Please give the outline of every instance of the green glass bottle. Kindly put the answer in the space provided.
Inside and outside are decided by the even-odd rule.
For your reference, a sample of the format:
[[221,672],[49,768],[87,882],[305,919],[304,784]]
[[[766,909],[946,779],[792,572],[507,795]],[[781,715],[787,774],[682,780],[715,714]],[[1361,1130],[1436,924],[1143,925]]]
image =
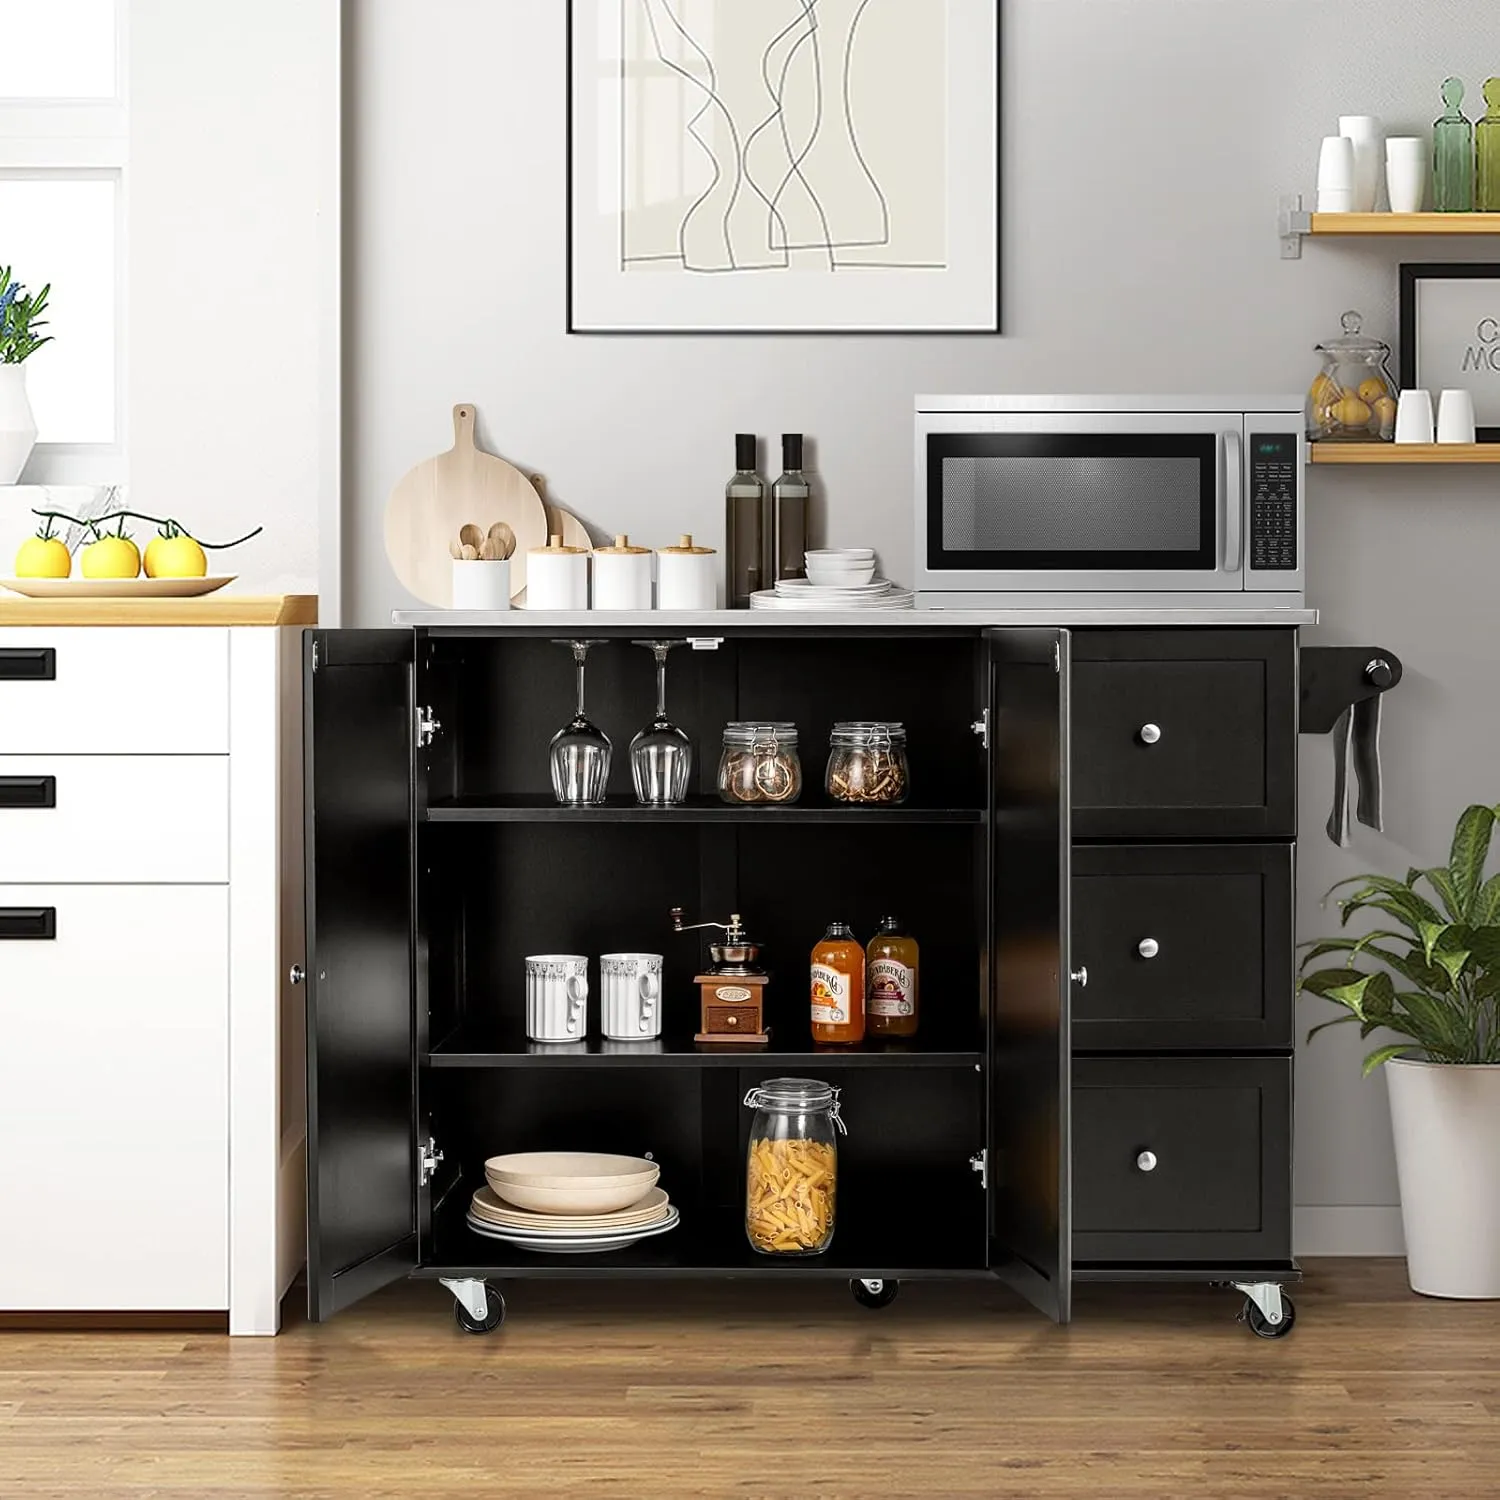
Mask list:
[[1500,77],[1492,77],[1484,84],[1484,94],[1489,111],[1476,127],[1477,167],[1477,209],[1483,212],[1500,212]]
[[1461,80],[1452,76],[1443,83],[1442,92],[1447,111],[1434,125],[1434,208],[1440,212],[1471,212],[1474,206],[1475,157],[1473,125],[1461,112],[1465,89]]

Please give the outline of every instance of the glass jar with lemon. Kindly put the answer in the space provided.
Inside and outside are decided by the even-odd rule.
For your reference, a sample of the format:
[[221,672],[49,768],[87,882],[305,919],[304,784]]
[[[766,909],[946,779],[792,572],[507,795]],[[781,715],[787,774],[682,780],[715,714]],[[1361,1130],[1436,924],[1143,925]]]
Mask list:
[[1398,393],[1386,363],[1391,352],[1389,344],[1361,334],[1362,316],[1353,310],[1342,317],[1343,335],[1318,344],[1316,351],[1323,357],[1323,369],[1312,384],[1308,401],[1308,434],[1310,441],[1393,441]]

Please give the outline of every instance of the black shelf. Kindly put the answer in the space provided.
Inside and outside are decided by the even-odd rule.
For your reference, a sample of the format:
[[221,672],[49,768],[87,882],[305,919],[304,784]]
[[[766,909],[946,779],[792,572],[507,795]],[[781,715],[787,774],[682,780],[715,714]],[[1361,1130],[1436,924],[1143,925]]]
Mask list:
[[715,795],[696,795],[680,806],[671,808],[643,808],[630,797],[613,797],[602,806],[577,808],[559,806],[549,793],[502,797],[463,797],[431,802],[422,814],[428,823],[551,823],[574,824],[605,823],[674,824],[868,824],[921,826],[981,824],[986,814],[978,808],[927,807],[909,804],[896,807],[836,804],[819,799],[788,805],[729,805]]
[[[416,1274],[422,1278],[515,1276],[588,1279],[637,1276],[664,1279],[718,1278],[847,1279],[959,1279],[986,1276],[983,1198],[976,1179],[953,1186],[970,1190],[972,1212],[963,1232],[934,1235],[924,1214],[886,1215],[865,1224],[841,1211],[832,1246],[825,1254],[804,1259],[762,1256],[748,1245],[740,1210],[680,1203],[681,1222],[673,1230],[619,1250],[596,1254],[566,1255],[532,1252],[473,1232],[465,1222],[472,1186],[455,1187],[434,1215],[430,1246]],[[952,1197],[934,1199],[951,1205]]]
[[428,1050],[426,1062],[434,1068],[709,1068],[757,1068],[771,1066],[972,1068],[984,1060],[978,1036],[937,1035],[906,1040],[868,1040],[856,1047],[815,1047],[804,1033],[781,1040],[773,1028],[771,1044],[763,1046],[740,1044],[696,1044],[690,1035],[667,1035],[651,1043],[613,1043],[597,1035],[576,1043],[531,1043],[520,1026],[462,1026]]

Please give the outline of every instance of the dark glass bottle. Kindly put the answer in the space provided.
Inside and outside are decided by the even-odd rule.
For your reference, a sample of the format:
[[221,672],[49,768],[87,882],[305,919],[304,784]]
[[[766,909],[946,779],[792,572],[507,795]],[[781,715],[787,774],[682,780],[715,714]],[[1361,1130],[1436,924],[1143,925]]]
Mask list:
[[801,579],[806,577],[805,556],[808,545],[810,487],[803,473],[803,438],[801,434],[785,434],[783,438],[783,473],[773,487],[774,529],[773,541],[774,571],[773,582],[785,579]]
[[726,489],[726,597],[729,608],[748,608],[752,594],[771,585],[765,566],[769,549],[766,524],[767,492],[765,483],[757,471],[757,437],[753,434],[739,434],[736,438],[737,469]]

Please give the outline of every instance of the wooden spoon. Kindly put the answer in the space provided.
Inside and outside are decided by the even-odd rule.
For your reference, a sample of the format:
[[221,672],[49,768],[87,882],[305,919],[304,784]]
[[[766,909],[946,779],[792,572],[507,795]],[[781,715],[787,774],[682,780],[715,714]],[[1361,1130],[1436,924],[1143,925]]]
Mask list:
[[476,559],[483,544],[484,537],[479,527],[472,523],[466,523],[460,529],[459,536],[460,540],[465,547],[473,547]]
[[450,542],[450,554],[454,560],[463,560],[463,545],[461,541],[455,540]]
[[489,528],[488,540],[496,545],[497,549],[495,555],[498,560],[508,560],[513,555],[517,545],[515,533],[507,522],[498,521]]
[[463,560],[470,561],[479,560],[480,556],[479,550],[469,544],[465,544],[462,549]]

